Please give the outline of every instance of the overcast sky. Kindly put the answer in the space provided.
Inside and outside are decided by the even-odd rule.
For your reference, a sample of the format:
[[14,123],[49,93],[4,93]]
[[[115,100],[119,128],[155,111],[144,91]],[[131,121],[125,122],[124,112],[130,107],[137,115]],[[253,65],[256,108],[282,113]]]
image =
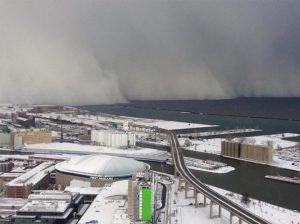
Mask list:
[[0,103],[44,103],[71,104],[94,104],[124,102],[134,99],[200,99],[229,98],[245,96],[300,96],[300,0],[295,0],[221,0],[189,1],[161,0],[113,1],[96,0],[92,1],[60,0],[53,1],[27,0],[0,0]]

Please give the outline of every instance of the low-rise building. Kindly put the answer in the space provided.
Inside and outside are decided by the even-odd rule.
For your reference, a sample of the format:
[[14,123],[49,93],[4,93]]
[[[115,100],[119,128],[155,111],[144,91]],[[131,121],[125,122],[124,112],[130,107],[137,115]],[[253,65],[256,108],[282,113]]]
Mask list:
[[12,218],[14,224],[45,223],[61,224],[70,223],[73,219],[75,213],[79,211],[83,202],[83,197],[78,193],[74,193],[59,191],[38,191],[33,194],[29,194],[28,201],[21,209],[20,208]]
[[83,196],[84,200],[84,203],[92,203],[92,202],[98,194],[100,194],[102,187],[98,187],[76,186],[67,186],[64,191],[74,193],[78,193]]
[[14,164],[11,159],[3,157],[0,157],[0,172],[10,172],[14,166]]
[[128,224],[132,223],[128,215],[128,206],[127,202],[128,188],[128,180],[121,180],[123,181],[118,181],[108,185],[104,186],[101,192],[94,200],[86,212],[79,221],[78,224],[95,223],[108,224],[112,223],[117,224]]
[[3,197],[0,197],[0,224],[9,224],[13,223],[11,221],[12,216],[16,214],[16,211],[22,207],[27,203],[27,199],[15,198],[15,199]]
[[27,172],[14,179],[6,184],[5,185],[5,193],[7,197],[16,198],[27,198],[31,191],[37,189],[42,189],[47,187],[49,183],[50,177],[50,173],[54,171],[54,163],[52,162],[44,162]]
[[12,113],[12,117],[11,117],[13,125],[14,124],[16,124],[21,126],[25,128],[28,128],[35,127],[35,117],[27,114],[26,112],[15,112],[17,113]]
[[10,142],[11,147],[14,149],[19,149],[24,145],[32,144],[45,143],[51,143],[52,141],[52,134],[50,131],[44,130],[33,130],[27,131],[29,130],[22,130],[24,131],[20,131],[11,133]]
[[9,182],[23,174],[24,173],[17,173],[19,172],[13,173],[14,172],[10,172],[8,173],[4,173],[0,174],[0,181],[5,182]]

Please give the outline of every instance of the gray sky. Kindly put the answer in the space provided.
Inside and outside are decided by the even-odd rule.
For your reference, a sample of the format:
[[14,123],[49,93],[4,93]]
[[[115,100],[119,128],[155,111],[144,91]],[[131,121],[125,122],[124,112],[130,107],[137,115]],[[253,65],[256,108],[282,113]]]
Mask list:
[[74,0],[38,1],[0,0],[0,103],[47,103],[70,104],[92,104],[125,102],[132,99],[197,99],[228,98],[244,96],[300,96],[300,0],[294,0],[241,0],[176,1],[172,0],[130,1],[103,1]]

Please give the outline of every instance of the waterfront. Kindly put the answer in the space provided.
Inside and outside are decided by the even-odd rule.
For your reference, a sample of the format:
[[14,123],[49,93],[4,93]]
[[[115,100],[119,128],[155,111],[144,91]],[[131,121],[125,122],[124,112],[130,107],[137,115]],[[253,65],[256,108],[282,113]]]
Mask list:
[[[258,134],[260,135],[289,132],[296,133],[300,133],[300,121],[296,121],[276,119],[269,119],[232,116],[210,115],[201,114],[202,108],[202,104],[200,104],[198,110],[196,106],[198,102],[204,102],[202,101],[135,101],[128,104],[100,105],[81,106],[80,108],[92,111],[96,111],[113,114],[126,116],[152,118],[157,119],[179,121],[193,123],[197,123],[215,125],[220,125],[213,130],[223,129],[246,128],[251,128],[264,130]],[[285,118],[292,116],[296,119],[299,117],[294,114],[300,114],[299,103],[300,98],[297,97],[295,101],[288,100],[289,104],[279,105],[281,104],[271,104],[269,109],[264,108],[270,115],[271,111],[281,111],[280,117]],[[215,114],[220,114],[228,110],[232,107],[232,103],[222,105],[224,107],[210,105],[210,110],[208,111],[216,110]],[[261,107],[261,103],[259,101],[256,105],[252,103],[253,109],[247,114],[250,116],[256,116],[260,115],[259,111]],[[197,113],[180,113],[183,111],[197,111]],[[288,110],[285,117],[283,110]],[[300,137],[296,139],[300,142]],[[183,105],[188,107],[184,108],[183,109]],[[165,109],[170,106],[169,110]],[[246,109],[239,108],[244,111]]]
[[[276,175],[278,174],[288,176],[300,176],[299,172],[283,169],[281,169],[265,165],[242,161],[225,158],[215,155],[189,151],[185,151],[185,155],[190,157],[213,160],[223,162],[235,168],[235,170],[225,174],[219,174],[201,171],[190,170],[195,174],[195,176],[204,182],[210,185],[225,189],[237,193],[242,194],[246,192],[252,197],[259,200],[268,202],[272,204],[291,209],[300,211],[300,206],[299,202],[300,194],[300,186],[294,184],[275,181],[266,179],[264,176],[269,174]],[[173,174],[174,170],[172,166],[155,163],[150,163],[152,169],[166,173]]]
[[[202,159],[208,159],[223,162],[235,168],[235,171],[225,174],[216,174],[198,171],[191,171],[205,183],[239,193],[247,192],[251,197],[290,209],[300,211],[300,205],[299,201],[300,195],[300,186],[287,183],[275,182],[264,178],[265,175],[277,175],[277,174],[289,176],[300,176],[299,172],[291,171],[272,167],[264,165],[224,158],[214,155],[190,151],[186,151],[184,155]],[[188,122],[220,125],[219,129],[244,128],[249,128],[262,129],[263,131],[259,133],[248,133],[247,136],[279,133],[288,132],[300,133],[300,122],[287,120],[254,118],[244,117],[237,117],[213,115],[203,115],[192,113],[181,113],[175,110],[163,110],[157,109],[157,105],[154,103],[146,108],[136,107],[136,103],[124,105],[122,104],[115,105],[85,106],[80,108],[96,111],[127,116],[152,118]],[[173,168],[169,166],[151,163],[153,169],[171,173],[173,172]],[[298,111],[297,107],[293,107],[292,101],[290,107],[294,108],[293,115]]]

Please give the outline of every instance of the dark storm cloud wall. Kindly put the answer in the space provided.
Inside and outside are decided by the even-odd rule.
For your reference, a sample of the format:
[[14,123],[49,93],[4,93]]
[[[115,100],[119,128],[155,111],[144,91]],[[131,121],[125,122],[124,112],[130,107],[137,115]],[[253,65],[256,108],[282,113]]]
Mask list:
[[[21,102],[78,104],[123,102],[127,99],[183,99],[228,98],[240,96],[300,96],[300,62],[299,32],[300,28],[300,1],[144,1],[6,1],[2,0],[0,10],[0,51],[1,102]],[[6,94],[12,87],[16,87],[19,91]]]

